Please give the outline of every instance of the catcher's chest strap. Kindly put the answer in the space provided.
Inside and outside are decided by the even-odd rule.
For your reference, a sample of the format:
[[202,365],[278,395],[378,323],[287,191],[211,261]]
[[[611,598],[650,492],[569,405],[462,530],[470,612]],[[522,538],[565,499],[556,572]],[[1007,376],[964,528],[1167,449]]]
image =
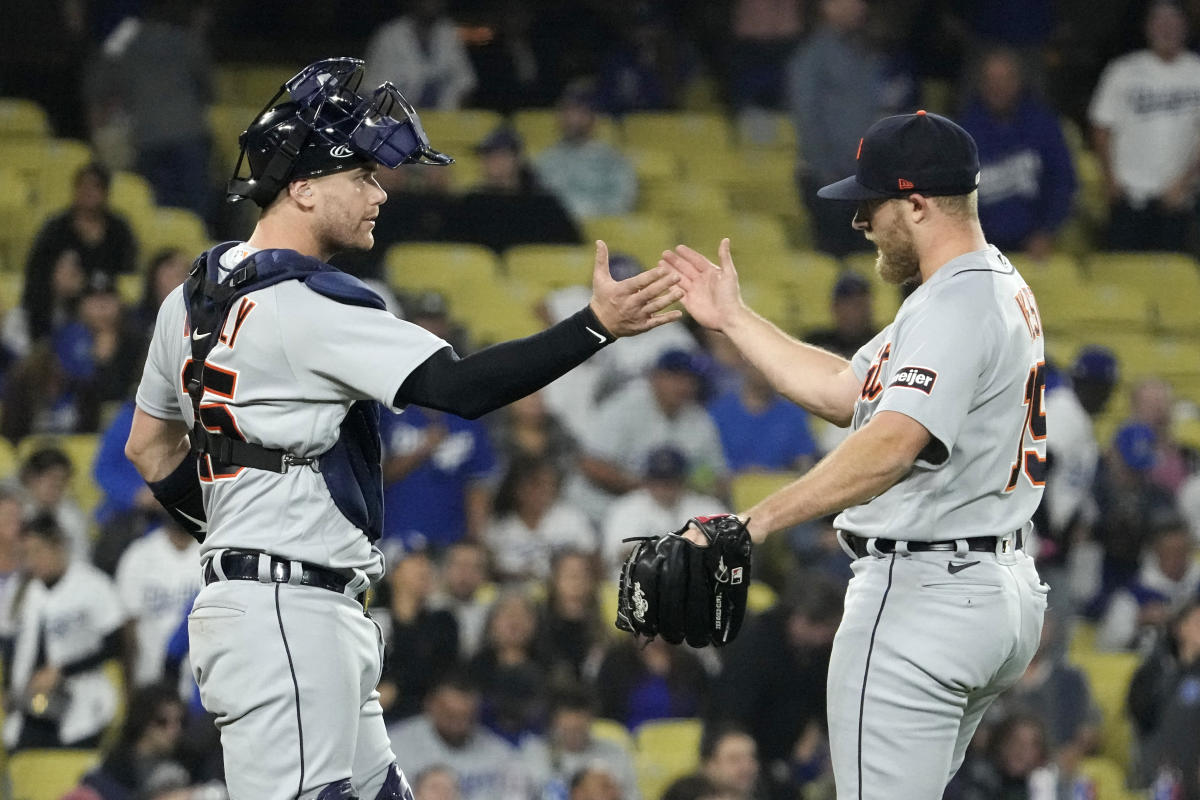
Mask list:
[[310,466],[317,472],[318,458],[297,456],[281,449],[268,448],[262,445],[238,440],[202,429],[198,433],[194,428],[192,440],[200,445],[196,450],[200,453],[209,455],[215,463],[220,464],[260,469],[282,474],[287,473],[292,466]]

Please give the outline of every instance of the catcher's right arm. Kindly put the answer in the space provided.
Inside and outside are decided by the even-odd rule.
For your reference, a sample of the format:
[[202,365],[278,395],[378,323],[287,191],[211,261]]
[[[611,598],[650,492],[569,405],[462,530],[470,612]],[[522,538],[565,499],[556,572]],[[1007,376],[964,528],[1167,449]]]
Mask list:
[[[640,539],[621,569],[616,625],[619,629],[651,637],[658,635],[674,645],[684,641],[693,647],[722,646],[736,637],[744,617],[751,572],[751,537],[743,521],[734,515],[725,514],[708,517],[696,517],[676,531],[660,536]],[[682,535],[693,525],[708,539],[708,546],[699,546]]]

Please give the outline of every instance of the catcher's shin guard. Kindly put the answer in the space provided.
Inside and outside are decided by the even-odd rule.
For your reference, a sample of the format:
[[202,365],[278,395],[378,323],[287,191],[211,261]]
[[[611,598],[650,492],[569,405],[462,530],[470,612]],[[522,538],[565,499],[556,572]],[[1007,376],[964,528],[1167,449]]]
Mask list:
[[327,785],[321,792],[315,800],[358,800],[358,796],[354,791],[350,778]]
[[412,792],[406,779],[394,761],[389,767],[387,776],[382,786],[376,795],[374,800],[414,800]]

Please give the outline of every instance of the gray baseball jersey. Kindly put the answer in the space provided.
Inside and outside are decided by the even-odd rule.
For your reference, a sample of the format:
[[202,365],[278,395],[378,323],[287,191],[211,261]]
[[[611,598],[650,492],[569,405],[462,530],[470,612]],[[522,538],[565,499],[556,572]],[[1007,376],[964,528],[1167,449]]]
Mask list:
[[1046,453],[1044,399],[1044,345],[1039,314],[1033,296],[1014,266],[995,247],[962,256],[945,265],[904,301],[893,322],[856,353],[851,368],[864,383],[854,411],[853,428],[860,429],[879,411],[898,411],[918,421],[934,436],[909,475],[880,495],[837,516],[836,528],[864,537],[930,541],[1003,534],[1021,528],[1032,516],[1042,497]]
[[[385,311],[343,304],[310,290],[299,281],[286,281],[246,295],[233,307],[206,363],[206,370],[228,375],[226,394],[208,386],[202,403],[213,405],[246,440],[302,456],[317,456],[335,443],[346,411],[354,401],[371,398],[391,408],[398,388],[411,371],[447,342]],[[201,553],[228,548],[255,550],[328,567],[364,569],[373,580],[382,574],[380,555],[335,506],[321,475],[310,469],[295,468],[283,474],[237,467],[228,474],[216,474],[202,480],[209,528]],[[181,375],[192,354],[181,287],[168,296],[160,309],[136,403],[143,411],[157,418],[192,422],[192,406]],[[255,250],[244,246],[227,251],[221,265],[230,269]]]

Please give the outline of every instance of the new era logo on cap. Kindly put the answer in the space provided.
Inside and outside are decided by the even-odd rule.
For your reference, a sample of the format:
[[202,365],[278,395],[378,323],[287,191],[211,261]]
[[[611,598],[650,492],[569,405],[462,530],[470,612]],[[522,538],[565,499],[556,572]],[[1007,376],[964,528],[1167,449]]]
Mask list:
[[934,196],[968,194],[977,188],[980,169],[976,144],[968,132],[952,121],[939,115],[919,111],[914,114],[887,117],[874,124],[860,141],[856,156],[857,164],[855,175],[821,188],[817,195],[827,199],[856,201],[905,197],[912,193]]

